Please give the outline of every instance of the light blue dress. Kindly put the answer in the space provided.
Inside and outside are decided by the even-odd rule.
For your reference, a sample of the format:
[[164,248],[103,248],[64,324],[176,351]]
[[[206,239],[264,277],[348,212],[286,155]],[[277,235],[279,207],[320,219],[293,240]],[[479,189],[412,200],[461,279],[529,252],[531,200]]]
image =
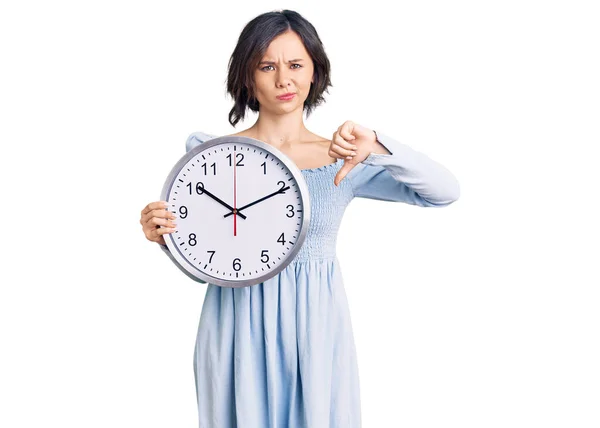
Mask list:
[[[334,184],[334,178],[344,161],[301,171],[308,185],[311,202],[311,221],[305,241],[293,261],[275,277],[257,285],[241,288],[226,288],[208,283],[199,323],[194,356],[194,369],[200,428],[357,428],[361,426],[361,411],[358,367],[350,314],[341,271],[336,254],[337,233],[346,207],[356,197],[407,203],[424,207],[444,207],[457,200],[460,192],[458,182],[451,172],[425,155],[377,131],[378,140],[390,151],[392,155],[371,153],[363,162],[355,166],[337,188]],[[186,150],[217,136],[196,131],[186,141]],[[175,262],[167,247],[160,245],[164,252]]]

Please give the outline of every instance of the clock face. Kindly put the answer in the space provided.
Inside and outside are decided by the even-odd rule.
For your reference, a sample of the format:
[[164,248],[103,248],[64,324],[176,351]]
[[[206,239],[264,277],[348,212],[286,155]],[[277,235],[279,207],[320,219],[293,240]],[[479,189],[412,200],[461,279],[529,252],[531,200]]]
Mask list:
[[163,199],[169,202],[169,210],[176,215],[176,231],[165,236],[168,248],[181,265],[192,275],[217,285],[232,287],[240,287],[257,284],[277,274],[291,261],[300,248],[307,232],[309,216],[308,190],[300,171],[290,159],[270,145],[247,137],[231,136],[216,138],[201,144],[186,154],[173,169],[163,189]]

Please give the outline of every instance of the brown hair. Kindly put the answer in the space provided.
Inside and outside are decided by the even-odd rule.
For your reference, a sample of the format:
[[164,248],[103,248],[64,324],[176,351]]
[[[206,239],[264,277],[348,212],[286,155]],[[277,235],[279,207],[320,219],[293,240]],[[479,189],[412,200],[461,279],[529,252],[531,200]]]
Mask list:
[[308,117],[316,106],[320,105],[325,101],[323,95],[332,84],[330,78],[330,64],[321,41],[314,26],[297,12],[290,10],[281,10],[261,14],[246,24],[239,37],[238,41],[229,61],[227,82],[226,80],[227,93],[234,99],[234,105],[229,114],[229,123],[235,127],[240,120],[244,119],[247,108],[255,112],[259,112],[259,105],[257,100],[254,96],[254,72],[272,40],[279,35],[288,31],[294,31],[300,37],[314,64],[313,82],[307,98],[304,103],[304,110]]

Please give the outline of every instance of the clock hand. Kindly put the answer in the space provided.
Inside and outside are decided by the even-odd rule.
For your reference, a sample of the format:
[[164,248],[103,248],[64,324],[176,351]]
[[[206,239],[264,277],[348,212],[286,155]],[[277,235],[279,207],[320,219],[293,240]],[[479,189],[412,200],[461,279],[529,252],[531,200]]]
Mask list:
[[203,188],[202,192],[207,194],[207,195],[232,211],[229,213],[232,214],[235,210],[239,216],[244,219],[246,219],[246,217],[244,214],[240,214],[238,208],[237,210],[232,207],[228,204],[223,201],[204,188]]
[[[237,214],[241,216],[240,211],[241,211],[249,207],[265,200],[278,194],[283,193],[287,190],[291,188],[289,186],[278,190],[275,192],[244,206],[239,208],[237,208]],[[227,217],[233,214],[234,214],[233,211],[223,216]]]
[[[237,183],[236,166],[237,162],[233,162],[234,178],[234,184],[233,188],[234,192],[234,208],[233,210],[234,220],[233,224],[234,228],[234,236],[237,236],[237,202],[236,198],[237,190]],[[234,148],[233,159],[237,159],[235,149],[235,145]]]

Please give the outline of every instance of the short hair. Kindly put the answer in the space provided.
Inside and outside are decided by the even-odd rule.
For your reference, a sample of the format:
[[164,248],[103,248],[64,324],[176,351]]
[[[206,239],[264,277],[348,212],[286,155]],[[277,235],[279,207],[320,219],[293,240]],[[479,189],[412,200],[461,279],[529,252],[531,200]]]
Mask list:
[[332,84],[330,78],[330,63],[318,34],[314,26],[297,12],[285,9],[265,13],[256,17],[246,24],[240,35],[237,43],[229,61],[227,82],[226,80],[227,93],[234,99],[234,105],[229,114],[229,123],[235,127],[240,120],[244,119],[247,108],[255,112],[259,111],[259,102],[254,96],[255,89],[254,72],[272,40],[279,35],[288,31],[294,31],[301,39],[314,64],[313,82],[303,108],[308,117],[316,106],[320,105],[325,101],[323,95]]

